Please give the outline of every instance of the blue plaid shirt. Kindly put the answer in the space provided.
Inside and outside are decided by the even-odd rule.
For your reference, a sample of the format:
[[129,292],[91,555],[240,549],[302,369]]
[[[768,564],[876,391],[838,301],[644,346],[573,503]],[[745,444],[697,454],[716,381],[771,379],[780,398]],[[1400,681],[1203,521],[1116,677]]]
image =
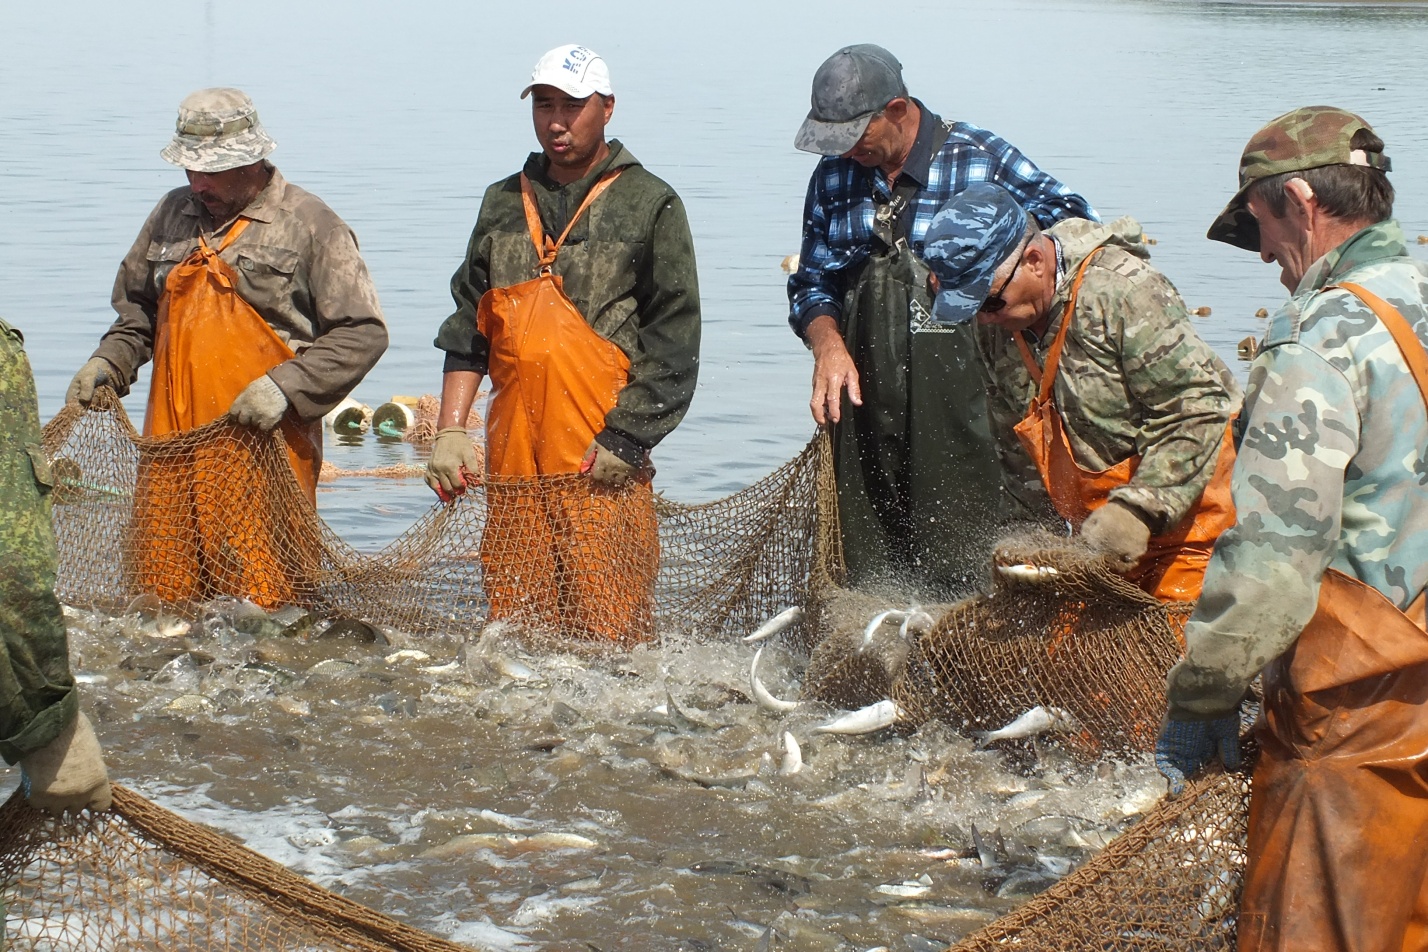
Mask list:
[[[1068,218],[1098,219],[1089,202],[1040,169],[1012,145],[992,133],[963,122],[953,123],[947,141],[934,157],[930,154],[931,138],[943,121],[915,99],[922,113],[918,136],[900,176],[909,176],[920,184],[904,215],[911,248],[919,256],[930,221],[951,196],[976,182],[990,182],[1006,187],[1043,227]],[[840,318],[844,291],[872,249],[875,201],[889,202],[893,193],[881,168],[869,169],[841,156],[823,157],[811,178],[805,206],[803,238],[798,270],[789,278],[790,324],[801,337],[813,318],[825,314]]]

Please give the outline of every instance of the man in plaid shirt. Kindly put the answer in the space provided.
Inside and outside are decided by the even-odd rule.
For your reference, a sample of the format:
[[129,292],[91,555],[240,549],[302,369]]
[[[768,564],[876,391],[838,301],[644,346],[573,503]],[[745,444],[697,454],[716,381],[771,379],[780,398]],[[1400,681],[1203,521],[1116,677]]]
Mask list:
[[897,59],[879,46],[863,44],[838,50],[814,76],[811,111],[794,139],[796,148],[822,155],[807,192],[799,267],[789,280],[790,324],[815,354],[811,410],[817,423],[832,425],[841,528],[850,584],[894,587],[937,598],[960,594],[974,581],[1006,510],[975,357],[974,324],[942,325],[932,319],[922,245],[930,220],[952,195],[977,181],[1006,187],[1043,227],[1065,218],[1096,218],[1091,205],[994,134],[962,122],[945,122],[908,94]]

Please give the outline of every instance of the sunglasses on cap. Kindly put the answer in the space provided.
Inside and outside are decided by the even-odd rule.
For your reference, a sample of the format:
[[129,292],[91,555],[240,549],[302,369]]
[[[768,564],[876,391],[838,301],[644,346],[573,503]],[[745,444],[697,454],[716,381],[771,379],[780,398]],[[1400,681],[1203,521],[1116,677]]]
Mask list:
[[1014,279],[1024,257],[1027,244],[1022,244],[1017,253],[1017,260],[1012,271],[999,289],[988,296],[979,309],[981,313],[995,314],[1000,312],[1008,305],[1003,295],[1007,288]]

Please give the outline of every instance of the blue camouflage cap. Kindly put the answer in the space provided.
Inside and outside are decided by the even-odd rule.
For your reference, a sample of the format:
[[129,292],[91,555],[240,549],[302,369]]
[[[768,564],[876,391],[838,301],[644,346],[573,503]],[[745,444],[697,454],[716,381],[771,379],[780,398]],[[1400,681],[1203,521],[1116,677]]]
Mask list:
[[961,324],[972,320],[990,293],[994,272],[1018,247],[1026,231],[1027,215],[1013,195],[1003,187],[989,183],[976,183],[953,196],[932,219],[924,241],[923,259],[940,283],[940,290],[933,305],[933,321],[940,324]]

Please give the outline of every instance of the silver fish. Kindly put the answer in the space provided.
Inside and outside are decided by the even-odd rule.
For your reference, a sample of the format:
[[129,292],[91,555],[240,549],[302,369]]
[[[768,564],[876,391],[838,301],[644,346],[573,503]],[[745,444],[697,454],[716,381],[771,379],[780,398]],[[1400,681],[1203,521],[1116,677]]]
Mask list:
[[893,725],[903,714],[892,699],[885,699],[855,711],[850,712],[814,728],[815,733],[828,733],[854,735],[871,733]]
[[756,652],[751,665],[750,676],[750,690],[756,702],[762,707],[768,710],[780,713],[785,713],[795,710],[798,706],[798,702],[787,701],[774,697],[764,686],[758,676],[758,670],[763,649],[762,645]]
[[1058,570],[1049,566],[1039,566],[1028,563],[1023,563],[1012,565],[996,565],[996,571],[1005,577],[1024,582],[1040,583],[1055,580],[1059,574]]
[[752,633],[743,638],[744,643],[754,643],[765,640],[781,632],[802,619],[804,612],[803,607],[793,606],[782,611],[767,621]]
[[785,731],[782,736],[782,748],[783,752],[778,772],[779,776],[789,777],[797,774],[803,769],[803,761],[800,745],[792,733]]
[[1074,723],[1074,718],[1063,709],[1038,705],[1024,713],[1002,728],[990,731],[976,731],[972,733],[981,746],[995,741],[1019,739],[1035,736],[1049,731],[1070,729]]
[[875,615],[865,628],[862,640],[857,650],[859,655],[871,645],[878,629],[888,620],[905,623],[911,613],[903,610],[888,610]]
[[936,625],[936,620],[929,613],[916,608],[909,612],[903,621],[899,631],[899,637],[906,641],[911,633],[924,633],[931,630]]

